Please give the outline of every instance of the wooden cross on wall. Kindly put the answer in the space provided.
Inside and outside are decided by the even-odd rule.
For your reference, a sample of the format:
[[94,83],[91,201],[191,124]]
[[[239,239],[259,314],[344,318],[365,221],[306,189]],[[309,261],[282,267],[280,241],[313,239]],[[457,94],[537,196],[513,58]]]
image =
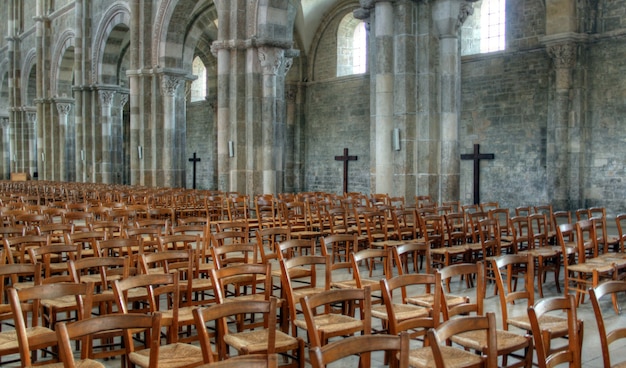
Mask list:
[[335,160],[339,161],[343,161],[344,165],[343,170],[343,192],[346,193],[348,192],[348,161],[356,161],[358,157],[359,156],[349,156],[348,153],[348,148],[344,148],[343,152],[343,156],[335,156]]
[[479,153],[480,144],[474,144],[474,149],[472,154],[461,154],[461,160],[473,160],[474,164],[473,173],[473,178],[474,204],[480,204],[480,160],[487,159],[491,160],[495,158],[494,154],[483,154]]
[[194,152],[193,155],[193,157],[188,159],[189,162],[192,162],[193,166],[193,189],[196,189],[196,163],[201,161],[201,159],[196,157],[196,152]]

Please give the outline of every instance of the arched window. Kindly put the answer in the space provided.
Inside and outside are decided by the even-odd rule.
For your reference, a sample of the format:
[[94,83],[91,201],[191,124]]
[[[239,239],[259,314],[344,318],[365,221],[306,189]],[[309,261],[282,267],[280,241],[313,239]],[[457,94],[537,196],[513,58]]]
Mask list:
[[480,0],[473,4],[474,10],[473,14],[464,22],[461,33],[462,37],[461,49],[462,55],[466,55],[501,51],[505,49],[505,29],[506,15],[505,10],[506,0]]
[[480,51],[483,53],[505,50],[505,0],[483,0],[481,8],[481,36]]
[[206,68],[203,62],[199,57],[195,57],[192,64],[192,73],[198,78],[192,82],[191,89],[191,93],[190,100],[191,102],[204,100],[206,97]]
[[352,13],[348,13],[341,21],[338,28],[337,37],[337,77],[355,74],[362,74],[366,72],[367,68],[367,34],[364,22],[353,17]]

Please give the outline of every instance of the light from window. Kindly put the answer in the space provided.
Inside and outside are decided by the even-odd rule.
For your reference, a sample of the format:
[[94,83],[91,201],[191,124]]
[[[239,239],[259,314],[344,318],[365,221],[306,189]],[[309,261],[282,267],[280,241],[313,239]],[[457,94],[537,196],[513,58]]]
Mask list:
[[481,25],[480,23],[481,32],[480,51],[483,53],[505,50],[505,0],[483,0],[481,8]]
[[366,72],[366,67],[367,47],[366,42],[367,40],[365,24],[364,22],[360,22],[358,26],[355,28],[353,36],[353,74],[362,74]]
[[192,64],[192,73],[198,78],[192,82],[191,88],[191,92],[190,101],[192,102],[205,100],[206,96],[206,68],[200,57],[195,57]]
[[342,20],[339,25],[337,33],[337,76],[342,76],[365,73],[367,69],[367,34],[364,22],[353,17],[352,13],[348,13]]

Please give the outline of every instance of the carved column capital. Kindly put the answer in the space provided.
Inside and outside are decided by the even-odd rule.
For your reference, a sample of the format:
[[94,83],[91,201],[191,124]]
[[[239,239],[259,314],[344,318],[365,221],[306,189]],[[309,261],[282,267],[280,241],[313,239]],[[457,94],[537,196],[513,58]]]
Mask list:
[[112,106],[112,102],[115,95],[115,91],[107,90],[100,90],[98,91],[99,95],[99,98],[102,105],[102,107],[109,108]]
[[57,108],[58,114],[64,117],[66,117],[69,113],[71,111],[72,105],[71,103],[60,102],[56,102],[56,106]]
[[27,112],[26,115],[29,122],[30,123],[34,125],[37,123],[37,116],[36,112],[34,112],[30,111],[32,112]]
[[460,0],[434,0],[432,3],[432,17],[438,33],[439,38],[454,38],[458,37],[459,30],[464,23],[474,12],[473,6],[470,1]]
[[181,77],[171,75],[163,74],[161,78],[161,87],[163,96],[175,97],[177,89],[182,79]]
[[284,56],[284,50],[280,48],[272,47],[258,47],[258,56],[262,70],[264,75],[276,75],[280,66],[283,62]]
[[563,43],[561,44],[555,44],[547,46],[547,51],[550,56],[554,61],[555,65],[557,69],[566,68],[564,69],[569,69],[574,67],[576,62],[577,46],[575,43]]

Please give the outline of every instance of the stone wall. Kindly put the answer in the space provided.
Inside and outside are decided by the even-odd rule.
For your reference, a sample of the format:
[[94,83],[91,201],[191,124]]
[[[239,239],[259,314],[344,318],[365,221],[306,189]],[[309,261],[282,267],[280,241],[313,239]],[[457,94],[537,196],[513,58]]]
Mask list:
[[[524,54],[495,54],[491,56],[464,58],[462,70],[462,110],[459,131],[461,153],[471,153],[475,143],[480,144],[481,153],[495,153],[494,161],[481,161],[481,201],[499,201],[502,207],[515,207],[525,203],[529,204],[546,202],[545,176],[547,109],[547,95],[550,60],[544,51]],[[472,203],[473,185],[473,161],[461,161],[461,203]]]
[[626,65],[623,61],[626,57],[626,46],[624,38],[616,38],[603,40],[590,46],[588,51],[589,59],[588,74],[589,88],[587,100],[588,110],[588,123],[585,130],[588,140],[585,146],[585,154],[586,178],[583,185],[586,202],[585,206],[603,206],[615,213],[626,211],[626,162],[624,158],[626,154],[626,129],[624,129],[626,122]]
[[196,189],[217,190],[217,181],[216,152],[215,131],[216,127],[213,112],[208,101],[200,101],[187,104],[186,118],[187,130],[185,153],[186,157],[185,159],[186,167],[185,171],[186,177],[186,188],[193,188],[193,164],[187,160],[192,157],[194,152],[202,160],[196,163]]
[[349,154],[358,156],[357,161],[349,161],[348,190],[369,193],[370,167],[370,155],[369,142],[370,128],[369,105],[369,75],[359,75],[357,76],[338,78],[332,81],[310,84],[307,89],[306,124],[304,129],[305,163],[305,191],[324,191],[334,193],[341,193],[343,182],[343,162],[335,161],[334,156],[342,156],[344,147],[349,149]]

